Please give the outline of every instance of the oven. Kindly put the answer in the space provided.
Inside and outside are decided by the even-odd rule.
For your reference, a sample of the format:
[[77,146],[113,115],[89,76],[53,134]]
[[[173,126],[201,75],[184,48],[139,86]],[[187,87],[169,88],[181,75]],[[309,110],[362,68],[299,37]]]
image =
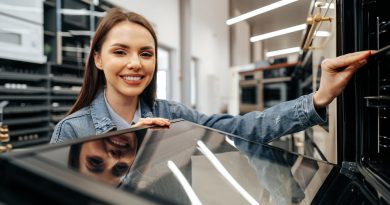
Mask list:
[[361,174],[363,183],[357,191],[365,195],[370,195],[366,190],[371,190],[371,195],[381,203],[390,202],[390,198],[389,194],[390,188],[390,120],[390,53],[389,49],[390,41],[390,15],[388,11],[388,2],[383,0],[356,0],[352,1],[348,0],[342,0],[338,2],[338,34],[337,38],[338,55],[363,50],[381,50],[377,54],[369,58],[369,63],[359,70],[341,95],[338,99],[337,127],[338,143],[338,162],[349,163],[357,168]]
[[263,86],[261,82],[262,76],[262,72],[251,71],[247,71],[245,72],[241,72],[240,74],[239,87],[239,106],[240,114],[244,114],[255,110],[263,110],[264,108],[263,95]]
[[46,62],[46,56],[44,56],[43,43],[43,0],[25,1],[7,1],[0,4],[0,58],[23,61],[38,63],[42,63]]
[[287,83],[282,82],[280,83],[265,84],[264,87],[264,107],[267,108],[271,107],[280,103],[287,101]]

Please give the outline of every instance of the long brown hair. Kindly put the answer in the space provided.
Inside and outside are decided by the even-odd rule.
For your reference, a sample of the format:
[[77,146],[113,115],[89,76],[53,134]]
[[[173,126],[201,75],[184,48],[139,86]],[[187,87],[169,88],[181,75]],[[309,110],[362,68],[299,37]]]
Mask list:
[[94,54],[95,52],[99,53],[109,31],[117,24],[126,20],[140,25],[147,29],[153,37],[155,44],[155,50],[156,62],[154,74],[152,80],[142,93],[141,92],[140,98],[146,102],[152,109],[156,95],[157,71],[157,52],[158,44],[155,32],[149,21],[139,14],[132,12],[125,12],[117,8],[113,8],[108,11],[104,18],[101,19],[95,33],[91,43],[90,54],[89,52],[88,60],[85,67],[83,81],[80,93],[75,103],[67,114],[71,114],[91,104],[91,103],[99,92],[103,90],[105,83],[104,73],[96,67],[94,60]]

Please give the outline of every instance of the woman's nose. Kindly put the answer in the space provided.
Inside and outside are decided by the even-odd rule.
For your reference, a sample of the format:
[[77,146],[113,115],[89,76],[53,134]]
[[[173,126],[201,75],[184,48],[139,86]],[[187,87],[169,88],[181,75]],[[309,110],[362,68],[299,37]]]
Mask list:
[[138,55],[132,55],[130,58],[129,63],[128,61],[127,67],[128,69],[132,69],[136,71],[140,69],[141,67],[141,63]]
[[111,152],[110,153],[112,157],[116,158],[120,158],[122,154],[123,153],[119,150],[113,149],[109,151]]

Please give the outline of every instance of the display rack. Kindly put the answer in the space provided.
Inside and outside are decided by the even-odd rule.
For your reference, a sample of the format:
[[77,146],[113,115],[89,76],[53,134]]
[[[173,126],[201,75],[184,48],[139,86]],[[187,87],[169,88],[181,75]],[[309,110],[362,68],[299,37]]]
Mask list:
[[44,64],[37,64],[1,59],[0,74],[0,99],[9,101],[9,103],[4,109],[4,119],[3,123],[9,127],[10,143],[15,147],[24,146],[28,141],[28,144],[35,144],[44,141],[48,141],[50,136],[49,121],[50,115],[49,98],[49,82],[47,66]]
[[[99,19],[113,5],[104,1],[80,0],[47,0],[42,2],[43,6],[43,16],[41,12],[43,20],[43,53],[40,55],[45,55],[47,59],[47,63],[41,63],[30,61],[16,60],[12,58],[0,58],[0,99],[10,102],[4,109],[4,124],[9,126],[10,143],[17,148],[48,142],[56,123],[63,119],[75,101],[80,90],[82,82],[84,63],[89,53],[89,44]],[[14,13],[13,18],[17,18]]]

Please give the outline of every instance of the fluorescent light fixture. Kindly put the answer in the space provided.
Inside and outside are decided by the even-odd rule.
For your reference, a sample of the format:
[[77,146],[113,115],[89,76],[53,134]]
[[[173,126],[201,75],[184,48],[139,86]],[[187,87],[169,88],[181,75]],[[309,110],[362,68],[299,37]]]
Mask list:
[[330,32],[324,31],[316,31],[314,35],[320,37],[326,37],[330,36]]
[[286,34],[302,30],[306,29],[307,25],[305,24],[302,24],[294,26],[279,30],[268,33],[263,34],[252,37],[250,39],[251,42],[254,42],[270,38]]
[[271,57],[281,55],[293,53],[300,52],[301,50],[301,48],[299,47],[292,47],[294,48],[290,48],[279,50],[268,52],[266,53],[266,57]]
[[299,0],[282,0],[272,4],[262,7],[247,13],[241,15],[228,20],[226,22],[227,25],[231,25],[239,22],[252,17],[275,9],[289,4]]
[[182,186],[189,198],[191,202],[191,204],[196,205],[200,205],[202,204],[189,183],[179,169],[175,164],[173,161],[169,160],[167,163],[168,168],[169,168]]
[[198,149],[201,153],[205,155],[207,159],[208,159],[221,175],[225,177],[228,182],[242,195],[244,199],[245,199],[252,205],[258,205],[259,203],[241,186],[231,175],[222,164],[216,157],[207,147],[202,141],[197,141]]

